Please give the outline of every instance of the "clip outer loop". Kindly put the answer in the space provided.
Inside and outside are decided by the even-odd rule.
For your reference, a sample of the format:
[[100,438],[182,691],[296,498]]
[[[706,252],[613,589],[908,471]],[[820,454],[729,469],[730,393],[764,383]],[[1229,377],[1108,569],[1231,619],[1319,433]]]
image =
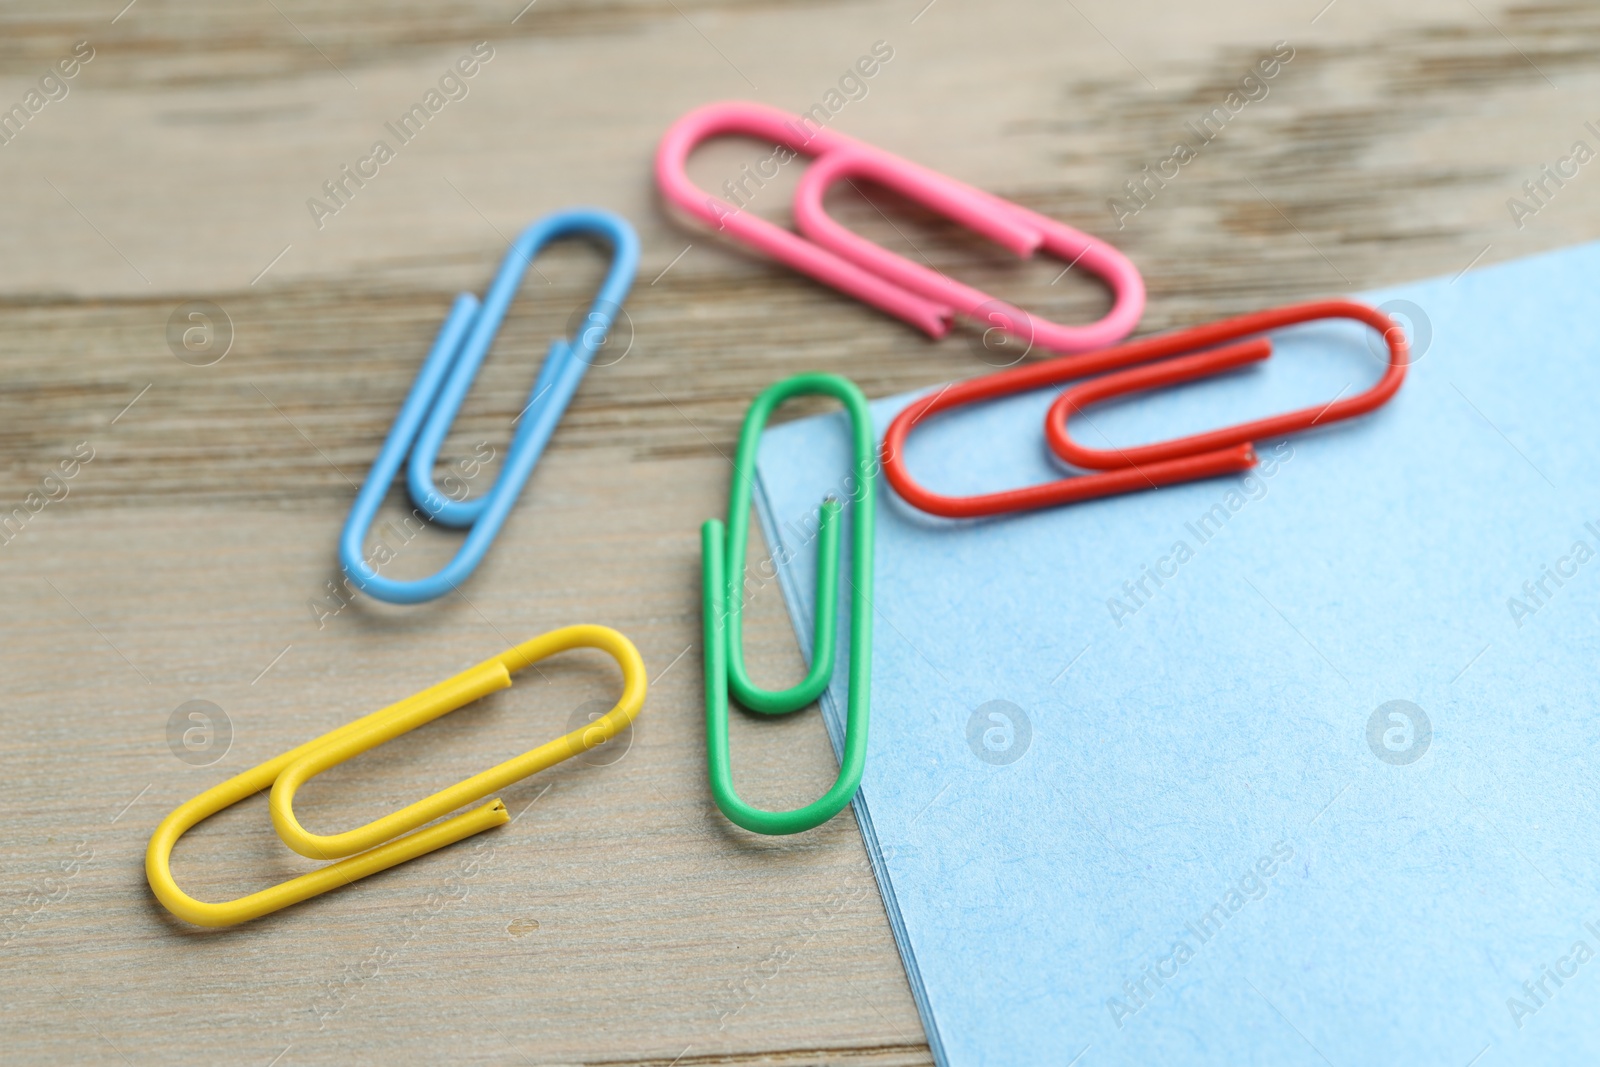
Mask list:
[[[1112,348],[1040,362],[948,385],[908,405],[892,421],[882,442],[882,464],[886,478],[900,496],[921,511],[949,518],[978,518],[1059,505],[1249,470],[1257,462],[1251,441],[1369,412],[1392,397],[1404,380],[1407,349],[1402,329],[1381,312],[1353,301],[1336,300],[1293,305],[1130,342]],[[1106,451],[1085,449],[1070,440],[1062,447],[1068,406],[1140,389],[1186,381],[1269,356],[1270,341],[1244,339],[1267,330],[1326,317],[1345,317],[1366,323],[1384,334],[1391,356],[1381,379],[1365,393],[1326,405],[1161,444]],[[1045,422],[1050,446],[1068,462],[1095,471],[1016,489],[958,497],[934,493],[914,481],[904,459],[907,438],[917,425],[936,414],[970,403],[995,399],[1139,364],[1146,366],[1084,383],[1058,397]]]
[[[864,395],[852,382],[837,375],[811,372],[780,381],[759,394],[748,411],[742,428],[730,494],[728,525],[712,518],[702,525],[704,631],[708,777],[716,804],[733,823],[757,833],[780,835],[807,831],[833,818],[856,795],[865,763],[869,716],[875,528],[874,500],[877,465],[870,412]],[[797,711],[818,698],[831,679],[835,660],[840,502],[831,496],[822,503],[819,531],[815,633],[811,668],[802,683],[782,691],[761,690],[751,682],[745,669],[742,646],[742,594],[748,532],[751,485],[762,428],[774,409],[785,400],[798,395],[826,395],[842,401],[851,418],[855,488],[847,491],[853,500],[851,581],[852,591],[846,732],[837,779],[822,797],[798,809],[774,813],[743,802],[733,785],[728,746],[729,687],[743,706],[765,715]]]
[[[510,821],[499,798],[422,830],[416,827],[601,743],[625,728],[639,714],[648,682],[642,659],[627,637],[605,626],[577,625],[555,630],[518,645],[414,696],[349,723],[209,789],[170,812],[153,833],[144,859],[147,879],[157,899],[176,917],[203,927],[229,926],[263,916]],[[622,669],[624,691],[606,716],[358,829],[326,838],[303,831],[292,812],[294,789],[315,774],[510,684],[510,674],[552,655],[575,648],[593,648],[609,653]],[[182,835],[199,822],[271,786],[272,821],[291,848],[309,857],[350,857],[230,902],[202,902],[179,889],[170,871],[171,852]]]
[[[572,208],[545,216],[525,229],[509,250],[481,306],[472,294],[460,294],[446,319],[358,495],[340,537],[339,554],[343,570],[360,590],[391,603],[420,603],[445,594],[473,573],[506,520],[628,293],[637,270],[640,244],[631,226],[617,214],[594,208]],[[603,237],[613,249],[612,265],[575,340],[554,339],[520,417],[501,472],[485,495],[469,501],[453,501],[435,487],[431,471],[444,441],[533,258],[553,238],[591,233]],[[382,577],[364,556],[365,539],[378,510],[409,452],[408,487],[415,506],[443,525],[471,527],[454,558],[433,576],[409,581]]]
[[[751,102],[727,101],[705,105],[682,116],[663,134],[655,160],[656,180],[665,198],[678,208],[796,270],[909,323],[934,339],[945,336],[958,312],[1064,352],[1111,343],[1131,332],[1144,308],[1145,289],[1135,266],[1112,246],[1025,208],[825,127],[810,128],[806,118]],[[1033,318],[978,291],[933,274],[837,226],[822,212],[821,199],[829,184],[846,173],[858,173],[928,205],[1024,257],[1042,248],[1103,277],[1114,291],[1113,312],[1090,326],[1068,327]],[[756,137],[796,155],[817,157],[796,187],[795,220],[808,239],[704,192],[687,177],[686,162],[693,149],[704,140],[728,133]]]

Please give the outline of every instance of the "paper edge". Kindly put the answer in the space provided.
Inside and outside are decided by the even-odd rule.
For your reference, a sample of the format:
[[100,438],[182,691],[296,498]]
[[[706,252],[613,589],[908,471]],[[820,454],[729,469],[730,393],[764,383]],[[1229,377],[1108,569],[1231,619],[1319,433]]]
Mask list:
[[[851,805],[900,959],[934,1062],[940,1067],[948,1067],[948,1062],[915,955],[910,943],[862,789],[857,790]],[[787,614],[808,667],[812,660],[812,620],[805,617],[799,606],[804,602],[800,590],[794,587],[794,575],[786,562],[775,567]],[[783,539],[758,463],[753,480],[753,500],[760,525],[769,551],[782,546],[788,559],[792,559],[791,548]],[[820,711],[837,761],[842,757],[843,740],[839,725],[840,714],[830,685],[819,698]],[[873,491],[877,493],[878,485],[875,477]]]

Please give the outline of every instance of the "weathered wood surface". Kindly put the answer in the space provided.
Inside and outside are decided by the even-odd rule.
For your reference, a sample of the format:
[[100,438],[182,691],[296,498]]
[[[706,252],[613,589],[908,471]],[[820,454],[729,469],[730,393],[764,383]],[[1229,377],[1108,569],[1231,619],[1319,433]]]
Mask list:
[[[31,3],[0,10],[0,106],[10,106],[83,39],[94,55],[0,152],[0,513],[63,491],[2,547],[0,782],[0,1056],[19,1062],[923,1063],[928,1050],[850,817],[793,840],[761,840],[728,827],[707,799],[702,763],[697,524],[724,508],[730,450],[747,400],[770,380],[807,368],[846,372],[875,397],[983,370],[969,333],[932,345],[899,323],[672,221],[654,197],[649,161],[664,126],[690,106],[725,96],[809,108],[878,40],[895,56],[832,121],[840,128],[1117,241],[1140,264],[1152,292],[1145,330],[1479,265],[1600,235],[1600,180],[1583,168],[1517,228],[1505,202],[1600,124],[1600,8],[1572,0],[1533,4],[1007,2],[753,3],[338,3]],[[168,918],[144,888],[142,848],[159,817],[203,787],[536,633],[577,620],[611,623],[637,641],[656,681],[630,749],[609,766],[569,764],[505,791],[514,825],[232,932],[200,932]],[[622,360],[591,372],[518,509],[464,597],[404,610],[358,601],[318,620],[343,515],[454,292],[484,286],[518,225],[574,201],[608,205],[636,221],[645,249]],[[576,656],[314,782],[301,807],[316,829],[353,826],[555,733],[615,681]],[[449,460],[504,443],[544,344],[588,298],[603,261],[579,245],[541,259],[445,451]],[[1096,286],[1049,263],[1018,265],[889,196],[843,191],[835,210],[860,230],[1020,302],[1081,320],[1105,304]],[[199,896],[235,895],[307,867],[274,839],[260,798],[207,823],[178,848],[179,880]],[[746,794],[774,806],[808,799],[831,777],[831,758],[815,715],[733,727]],[[320,230],[305,204],[479,40],[494,58]],[[1282,40],[1294,58],[1119,231],[1108,204]],[[218,303],[232,320],[232,350],[211,367],[181,363],[167,345],[168,316],[192,299]],[[168,716],[190,699],[215,702],[232,722],[231,748],[211,767],[190,767],[168,749]],[[761,677],[793,676],[800,663],[775,587],[758,595],[747,642]],[[697,155],[694,172],[711,188],[762,152],[734,142]],[[422,574],[455,544],[431,530],[404,547],[396,572]],[[753,210],[783,218],[788,176],[760,192]],[[65,483],[44,480],[83,441],[94,455]]]

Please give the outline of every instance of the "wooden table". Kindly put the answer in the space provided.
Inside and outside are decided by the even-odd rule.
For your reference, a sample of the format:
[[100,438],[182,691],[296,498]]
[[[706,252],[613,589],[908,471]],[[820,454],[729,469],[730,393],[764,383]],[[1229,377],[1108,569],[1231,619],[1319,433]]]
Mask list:
[[[794,839],[762,839],[731,828],[709,801],[703,768],[698,523],[725,508],[730,452],[745,405],[764,384],[804,368],[845,372],[877,397],[985,370],[973,332],[930,344],[906,326],[666,217],[650,178],[654,142],[673,117],[706,100],[742,96],[800,111],[820,102],[878,41],[894,53],[832,116],[833,126],[1107,237],[1136,259],[1151,289],[1146,332],[1295,300],[1473,268],[1600,234],[1600,172],[1588,167],[1533,202],[1520,189],[1582,141],[1599,148],[1600,9],[1581,3],[1178,2],[903,0],[856,4],[484,2],[182,2],[11,4],[0,18],[0,105],[21,102],[58,60],[84,56],[1,150],[0,515],[24,508],[3,539],[0,927],[0,1056],[14,1062],[923,1064],[929,1051],[850,815]],[[583,620],[611,624],[636,640],[654,678],[645,712],[621,759],[565,765],[504,791],[513,825],[241,928],[205,932],[169,918],[145,888],[142,850],[162,815],[204,787],[546,629]],[[409,609],[330,597],[336,538],[351,500],[455,291],[482,290],[518,226],[577,201],[609,206],[635,221],[645,252],[615,361],[591,372],[491,556],[460,596]],[[326,775],[302,792],[302,817],[321,831],[354,826],[555,734],[615,690],[608,668],[579,656]],[[542,257],[444,451],[448,462],[504,446],[544,346],[587,301],[605,262],[580,242]],[[1100,288],[1053,262],[1020,265],[889,195],[844,189],[832,206],[852,227],[1019,302],[1082,322],[1105,305]],[[202,825],[177,849],[176,875],[193,894],[223,900],[311,867],[276,841],[260,797]],[[810,799],[832,778],[832,757],[816,715],[733,724],[745,793],[773,807]],[[333,213],[307,207],[395,122],[481,40],[492,50],[430,120]],[[795,678],[801,663],[777,591],[758,593],[746,640],[760,679]],[[1281,40],[1293,57],[1209,141],[1190,133]],[[169,344],[169,324],[199,300],[224,309],[232,346],[193,334],[199,353]],[[726,142],[696,156],[694,173],[710,189],[767,154],[757,143]],[[180,760],[168,740],[190,700],[221,708],[209,749]],[[421,575],[448,558],[456,539],[430,530],[407,543],[390,573]],[[1163,167],[1179,137],[1198,147],[1134,212],[1123,183]],[[789,173],[759,191],[750,209],[785,217]],[[46,477],[85,447],[70,481]]]

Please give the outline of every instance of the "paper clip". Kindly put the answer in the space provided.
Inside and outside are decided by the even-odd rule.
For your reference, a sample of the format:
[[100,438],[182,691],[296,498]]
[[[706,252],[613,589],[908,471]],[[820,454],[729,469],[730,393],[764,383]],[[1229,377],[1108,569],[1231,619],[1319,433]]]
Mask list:
[[[835,816],[857,793],[866,757],[870,694],[876,456],[868,401],[854,383],[833,373],[806,373],[780,381],[760,393],[746,414],[736,455],[727,525],[713,518],[702,525],[703,585],[708,775],[714,799],[728,819],[747,830],[770,835],[793,834],[814,828]],[[753,476],[761,431],[774,409],[785,400],[800,395],[826,395],[842,401],[851,418],[854,462],[853,488],[845,491],[854,501],[851,576],[852,595],[846,731],[839,773],[831,788],[815,802],[789,811],[775,812],[753,807],[740,798],[732,781],[728,741],[729,687],[741,705],[762,715],[790,714],[818,699],[832,678],[836,653],[840,501],[831,495],[822,502],[818,530],[817,591],[812,663],[803,681],[786,690],[757,688],[746,671],[742,646],[742,597]]]
[[[392,603],[418,603],[437,598],[465,580],[480,562],[517,500],[556,426],[626,299],[637,269],[640,242],[628,222],[612,212],[591,208],[573,208],[547,215],[529,226],[512,244],[482,304],[470,292],[458,295],[353,505],[339,541],[340,562],[352,582],[367,594]],[[488,491],[474,500],[450,500],[434,486],[432,470],[440,450],[531,261],[550,240],[576,234],[595,234],[612,245],[612,264],[575,340],[554,339],[521,414],[501,472]],[[415,505],[441,525],[471,528],[454,558],[433,576],[409,581],[382,577],[365,557],[364,543],[372,521],[409,451],[408,489]]]
[[[145,859],[147,879],[158,900],[176,917],[203,927],[229,926],[263,916],[510,821],[500,798],[420,831],[415,828],[606,741],[624,729],[638,714],[646,695],[647,677],[640,654],[623,634],[601,625],[577,625],[555,630],[518,645],[416,695],[342,726],[210,789],[172,811],[151,836]],[[327,837],[308,833],[297,822],[292,809],[295,790],[312,776],[511,684],[511,674],[559,652],[589,647],[609,653],[623,672],[623,692],[614,707],[599,719],[358,829]],[[212,903],[194,899],[177,886],[170,869],[171,852],[182,835],[199,822],[269,787],[272,820],[284,842],[301,855],[339,861],[230,902]]]
[[[1354,301],[1336,300],[1293,305],[1190,328],[1093,353],[1047,361],[953,384],[907,407],[891,422],[881,448],[885,477],[903,499],[924,512],[951,518],[974,518],[1040,508],[1248,470],[1257,462],[1252,441],[1297,432],[1371,412],[1392,397],[1405,379],[1408,349],[1403,329],[1382,312]],[[1272,351],[1268,338],[1242,339],[1274,329],[1323,318],[1347,318],[1370,326],[1384,337],[1390,355],[1383,375],[1371,388],[1354,397],[1158,444],[1108,450],[1085,449],[1067,436],[1066,419],[1084,405],[1113,396],[1185,382],[1266,358]],[[1091,380],[1067,390],[1057,399],[1046,418],[1046,434],[1053,450],[1069,463],[1097,471],[1034,486],[962,497],[933,493],[914,481],[906,467],[903,453],[910,431],[927,418],[966,403],[989,400],[1138,364],[1147,364]]]
[[[795,115],[754,103],[732,101],[705,105],[682,116],[663,136],[656,157],[656,178],[665,197],[679,208],[811,277],[904,320],[934,338],[945,336],[957,315],[1057,352],[1074,352],[1110,345],[1133,331],[1143,310],[1146,292],[1140,274],[1126,256],[1107,243],[1040,214]],[[889,188],[1027,258],[1040,249],[1102,277],[1113,293],[1113,307],[1103,318],[1088,326],[1067,326],[1042,319],[900,256],[845,230],[825,214],[821,199],[834,180],[860,177]],[[778,149],[816,157],[795,188],[794,214],[803,237],[705,193],[688,179],[684,165],[693,149],[705,139],[733,133],[771,140]],[[778,173],[764,174],[758,169],[740,180],[761,184]]]

